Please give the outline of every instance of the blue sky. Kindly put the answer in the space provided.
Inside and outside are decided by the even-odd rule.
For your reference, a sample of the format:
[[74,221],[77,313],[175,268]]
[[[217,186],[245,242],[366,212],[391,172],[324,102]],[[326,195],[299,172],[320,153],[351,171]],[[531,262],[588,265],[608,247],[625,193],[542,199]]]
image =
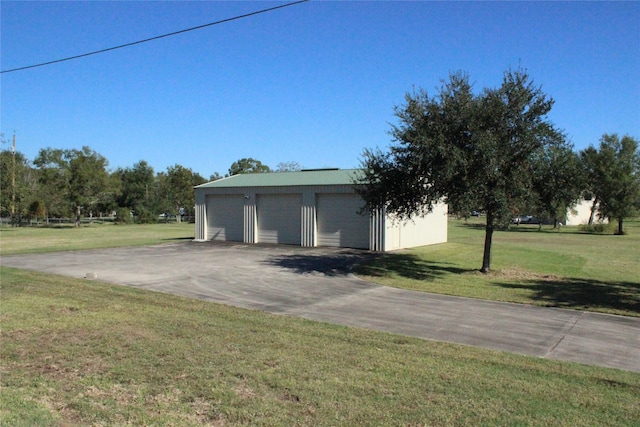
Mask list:
[[[548,117],[567,134],[577,151],[597,142],[603,133],[629,134],[640,139],[640,2],[380,2],[314,1],[86,58],[1,75],[1,129],[7,139],[17,132],[17,149],[33,160],[41,147],[78,148],[87,145],[108,159],[111,170],[145,160],[159,172],[177,163],[208,177],[215,172],[225,174],[233,161],[251,156],[274,168],[280,162],[294,161],[306,168],[358,167],[363,149],[390,145],[389,125],[396,122],[392,108],[403,103],[405,94],[420,86],[432,93],[451,72],[466,71],[477,89],[499,86],[505,69],[525,67],[536,83],[557,102]],[[1,69],[6,70],[90,52],[228,18],[284,3],[264,2],[155,1],[17,2],[1,1]]]

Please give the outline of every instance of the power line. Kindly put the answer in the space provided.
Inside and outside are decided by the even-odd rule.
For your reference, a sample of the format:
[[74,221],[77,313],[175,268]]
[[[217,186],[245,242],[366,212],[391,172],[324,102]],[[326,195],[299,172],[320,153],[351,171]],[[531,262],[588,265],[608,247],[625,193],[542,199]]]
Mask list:
[[241,19],[291,6],[310,1],[308,0],[299,0],[290,3],[256,11],[249,13],[209,23],[190,28],[169,33],[149,38],[116,46],[91,52],[60,59],[37,64],[0,71],[1,74],[34,68],[72,60],[98,54],[123,48],[184,33],[224,23]]

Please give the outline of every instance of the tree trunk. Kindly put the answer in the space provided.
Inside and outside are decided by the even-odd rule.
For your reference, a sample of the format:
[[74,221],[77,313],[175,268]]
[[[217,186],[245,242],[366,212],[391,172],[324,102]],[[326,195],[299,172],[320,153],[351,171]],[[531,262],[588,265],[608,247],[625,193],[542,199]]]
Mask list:
[[594,197],[594,200],[592,205],[589,219],[588,224],[589,226],[593,225],[595,214],[596,213],[598,200],[597,197]]
[[482,267],[480,271],[483,273],[487,273],[490,271],[491,249],[492,239],[492,235],[494,230],[493,219],[491,213],[487,213],[487,219],[485,237],[484,251],[483,258],[483,262]]
[[623,235],[624,234],[623,229],[623,219],[622,217],[618,219],[618,230],[617,234],[619,235]]

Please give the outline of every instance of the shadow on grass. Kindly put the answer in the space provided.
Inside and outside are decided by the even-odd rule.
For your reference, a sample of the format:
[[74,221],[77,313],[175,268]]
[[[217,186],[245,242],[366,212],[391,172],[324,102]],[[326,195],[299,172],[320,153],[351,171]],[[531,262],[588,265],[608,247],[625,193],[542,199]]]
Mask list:
[[354,265],[380,257],[382,255],[373,253],[361,251],[351,251],[350,250],[327,254],[306,254],[284,255],[274,256],[269,258],[264,262],[268,264],[278,266],[295,272],[301,274],[323,274],[329,276],[343,276],[351,273]]
[[519,283],[499,283],[498,286],[511,289],[524,289],[532,292],[531,298],[550,306],[563,308],[586,309],[600,309],[604,310],[633,312],[640,315],[640,283],[628,282],[604,282],[592,280],[575,278],[564,278],[548,281],[539,279],[529,280]]
[[557,229],[554,229],[548,226],[544,226],[541,228],[537,225],[510,225],[509,227],[499,230],[505,232],[527,233],[532,232],[541,233],[550,232],[552,231],[557,232]]
[[[522,224],[520,225],[498,226],[495,227],[495,232],[527,232],[525,233],[534,232],[543,232],[557,231],[545,226],[541,229],[535,224]],[[484,233],[486,229],[486,225],[477,223],[465,223],[460,225],[467,229],[473,230]]]
[[463,269],[444,262],[433,262],[421,259],[420,257],[412,254],[395,253],[393,254],[386,254],[374,262],[366,262],[356,266],[355,271],[359,274],[376,277],[380,277],[394,275],[415,280],[433,280],[446,274],[460,274],[476,270]]
[[486,226],[486,224],[482,223],[462,223],[461,225],[466,228],[481,230],[485,230]]
[[[498,232],[523,232],[527,233],[532,232],[536,232],[547,233],[552,232],[557,233],[559,229],[555,228],[548,224],[543,224],[541,229],[538,224],[522,224],[518,225],[514,224],[510,224],[507,226],[496,226],[495,231]],[[486,227],[485,223],[464,223],[460,226],[470,229],[481,231],[485,231]],[[565,233],[569,233],[568,231]]]
[[[510,224],[507,226],[494,228],[496,232],[504,232],[527,233],[535,232],[540,233],[565,234],[585,235],[604,236],[618,236],[615,232],[614,228],[606,229],[602,231],[585,230],[574,226],[555,228],[550,224],[543,224],[541,229],[538,224]],[[486,225],[483,223],[473,223],[462,223],[458,225],[467,229],[479,231],[485,231]],[[633,228],[634,226],[632,222],[632,225],[627,225],[626,229]],[[625,236],[629,232],[625,231]]]

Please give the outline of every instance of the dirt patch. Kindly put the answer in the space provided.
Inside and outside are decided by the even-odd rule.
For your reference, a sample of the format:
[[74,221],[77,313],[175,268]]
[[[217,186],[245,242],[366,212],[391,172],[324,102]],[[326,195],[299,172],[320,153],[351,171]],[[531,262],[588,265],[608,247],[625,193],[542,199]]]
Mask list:
[[563,278],[559,276],[551,274],[545,274],[537,273],[514,267],[497,270],[493,270],[486,274],[479,271],[473,271],[468,274],[481,275],[487,277],[504,280],[527,281],[540,281],[555,282],[563,280]]
[[92,385],[87,387],[84,392],[79,395],[82,396],[86,396],[92,398],[97,402],[104,400],[113,400],[120,406],[130,405],[138,399],[141,394],[141,388],[136,386],[116,384],[110,384],[107,390]]
[[52,304],[49,308],[52,312],[58,315],[68,315],[75,314],[80,312],[80,308],[71,306],[53,306]]
[[249,386],[245,383],[243,382],[239,384],[234,388],[235,393],[241,398],[244,399],[249,399],[255,397],[256,395],[255,391]]

